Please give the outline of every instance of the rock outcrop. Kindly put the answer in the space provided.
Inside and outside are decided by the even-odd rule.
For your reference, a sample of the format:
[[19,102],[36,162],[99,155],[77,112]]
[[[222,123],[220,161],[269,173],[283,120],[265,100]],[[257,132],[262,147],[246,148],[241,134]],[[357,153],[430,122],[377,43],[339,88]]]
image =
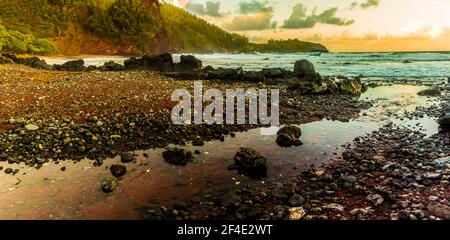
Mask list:
[[125,69],[132,70],[152,70],[156,71],[167,72],[174,71],[174,65],[175,67],[173,60],[172,55],[168,53],[157,55],[152,56],[146,55],[140,58],[134,58],[134,57],[129,59],[124,62],[125,68]]
[[86,67],[83,65],[85,64],[84,60],[80,59],[79,60],[69,61],[61,65],[54,65],[53,68],[54,70],[69,71],[82,71],[86,70]]

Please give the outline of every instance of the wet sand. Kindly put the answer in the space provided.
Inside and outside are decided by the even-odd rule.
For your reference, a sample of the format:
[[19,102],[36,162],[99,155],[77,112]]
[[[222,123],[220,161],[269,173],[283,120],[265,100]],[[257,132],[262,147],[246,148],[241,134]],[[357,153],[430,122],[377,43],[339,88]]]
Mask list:
[[[48,163],[38,170],[19,164],[21,170],[16,176],[0,174],[0,219],[140,219],[145,206],[168,206],[191,199],[207,201],[215,196],[219,196],[237,187],[251,185],[258,186],[288,179],[313,166],[318,167],[335,159],[339,159],[343,150],[342,145],[377,129],[392,119],[413,129],[421,129],[431,135],[438,131],[434,118],[427,117],[417,120],[399,120],[405,111],[412,111],[417,107],[426,107],[436,102],[435,98],[419,97],[416,93],[425,87],[403,85],[392,87],[380,87],[371,89],[359,99],[377,100],[375,105],[347,122],[324,120],[301,124],[303,132],[301,139],[305,144],[299,147],[284,149],[275,145],[276,129],[254,129],[247,132],[237,133],[235,138],[226,137],[224,142],[216,141],[208,142],[204,147],[179,146],[191,150],[201,150],[201,155],[195,155],[195,160],[184,167],[177,167],[165,163],[161,156],[162,149],[137,151],[138,157],[135,163],[127,163],[128,173],[120,180],[118,189],[110,194],[103,193],[100,188],[102,179],[112,174],[105,167],[120,162],[118,158],[105,160],[103,166],[93,168],[92,161],[84,160],[74,164],[69,161],[62,161],[58,164]],[[233,156],[240,146],[252,147],[268,158],[268,177],[264,179],[251,179],[235,172],[227,170],[227,166],[233,163]],[[66,171],[60,171],[61,166],[66,166]],[[416,122],[424,124],[420,127],[416,126]],[[150,157],[143,157],[144,152]]]

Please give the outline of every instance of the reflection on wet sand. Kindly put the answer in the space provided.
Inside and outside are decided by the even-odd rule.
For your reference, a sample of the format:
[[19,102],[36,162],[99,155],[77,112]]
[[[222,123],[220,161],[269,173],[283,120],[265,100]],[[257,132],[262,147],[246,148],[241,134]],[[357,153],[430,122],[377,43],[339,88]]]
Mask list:
[[[139,219],[139,208],[149,203],[161,205],[171,204],[183,199],[200,198],[230,189],[237,185],[252,184],[262,184],[266,181],[276,181],[297,174],[312,165],[318,166],[334,158],[340,158],[340,146],[351,141],[355,138],[374,131],[388,121],[393,121],[398,124],[424,131],[431,135],[438,130],[434,119],[426,117],[418,120],[401,119],[405,111],[411,111],[420,106],[426,106],[432,103],[428,98],[417,96],[417,92],[423,89],[421,86],[394,86],[373,88],[363,95],[360,99],[382,99],[374,107],[364,112],[359,119],[348,122],[325,120],[301,125],[303,133],[301,139],[304,145],[287,149],[278,147],[275,143],[277,129],[256,129],[243,133],[238,133],[235,138],[227,137],[224,142],[216,141],[210,142],[201,147],[186,146],[182,147],[191,150],[200,150],[201,154],[195,154],[195,160],[184,167],[173,166],[164,162],[161,156],[162,149],[135,152],[139,155],[135,163],[127,164],[128,172],[119,183],[118,189],[109,195],[100,190],[101,181],[110,174],[106,167],[119,162],[118,158],[107,160],[103,166],[93,167],[91,162],[87,160],[76,163],[63,162],[58,165],[51,163],[46,165],[39,170],[20,165],[20,172],[16,175],[0,175],[0,219]],[[268,179],[252,180],[233,171],[228,171],[226,167],[233,163],[233,157],[237,149],[244,146],[256,149],[268,159]],[[66,166],[66,171],[61,171],[61,166]]]

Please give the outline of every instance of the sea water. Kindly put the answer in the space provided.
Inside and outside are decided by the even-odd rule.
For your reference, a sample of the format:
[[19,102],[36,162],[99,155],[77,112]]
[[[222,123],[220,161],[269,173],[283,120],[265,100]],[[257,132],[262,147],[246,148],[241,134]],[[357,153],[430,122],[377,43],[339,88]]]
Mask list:
[[[450,52],[393,52],[383,53],[372,52],[370,53],[269,53],[247,54],[223,54],[219,53],[211,54],[192,54],[202,61],[204,66],[209,65],[213,67],[232,68],[236,68],[241,67],[245,70],[252,71],[258,71],[264,68],[281,68],[289,70],[293,70],[295,62],[302,59],[306,59],[312,62],[315,66],[317,71],[323,75],[329,75],[360,76],[367,80],[393,81],[418,82],[446,82],[448,77],[450,77]],[[111,60],[123,64],[126,57],[115,56],[111,57],[107,56],[88,56],[83,58],[87,65],[93,65],[100,66],[105,62]],[[49,57],[44,58],[50,64],[60,64],[68,60],[74,60],[64,57]],[[177,63],[181,54],[173,54],[174,60]]]

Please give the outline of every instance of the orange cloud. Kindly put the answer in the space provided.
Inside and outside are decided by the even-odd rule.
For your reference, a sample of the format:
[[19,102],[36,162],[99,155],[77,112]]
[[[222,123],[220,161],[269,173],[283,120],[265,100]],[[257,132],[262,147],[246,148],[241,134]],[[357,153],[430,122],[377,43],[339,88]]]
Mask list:
[[382,52],[399,51],[450,51],[450,28],[441,29],[439,34],[434,34],[424,28],[424,30],[417,33],[412,33],[400,35],[380,35],[376,33],[370,33],[363,35],[357,35],[347,32],[337,34],[325,35],[320,33],[308,32],[304,31],[299,33],[290,31],[280,32],[267,32],[260,36],[261,42],[267,41],[267,40],[272,38],[277,39],[296,38],[302,40],[316,42],[324,44],[330,51],[339,52],[371,52],[378,51]]

